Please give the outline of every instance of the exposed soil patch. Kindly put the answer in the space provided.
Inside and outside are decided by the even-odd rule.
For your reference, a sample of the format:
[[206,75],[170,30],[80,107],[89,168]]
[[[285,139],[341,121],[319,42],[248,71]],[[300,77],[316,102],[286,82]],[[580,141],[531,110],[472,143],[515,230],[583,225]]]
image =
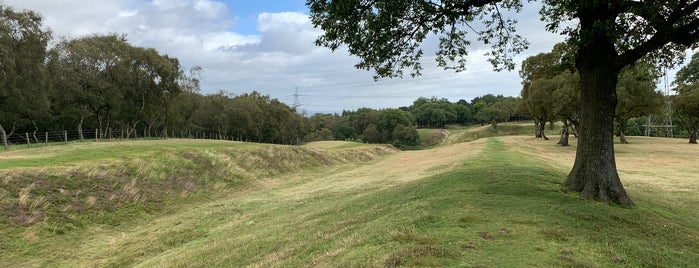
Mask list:
[[493,240],[496,238],[490,234],[491,233],[485,232],[479,232],[478,234],[482,239],[487,240]]

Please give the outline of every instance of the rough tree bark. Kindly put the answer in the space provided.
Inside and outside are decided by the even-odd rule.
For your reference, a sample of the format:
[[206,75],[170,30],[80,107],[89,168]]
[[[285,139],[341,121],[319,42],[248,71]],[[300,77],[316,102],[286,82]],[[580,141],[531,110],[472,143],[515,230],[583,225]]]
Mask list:
[[[593,33],[594,37],[587,43],[581,45],[575,62],[580,75],[580,98],[581,106],[580,129],[575,162],[572,170],[564,183],[564,187],[569,191],[579,192],[582,199],[598,200],[608,203],[615,203],[624,206],[630,206],[634,204],[623,187],[617,172],[614,150],[614,120],[617,101],[616,91],[617,75],[621,69],[613,64],[612,60],[616,54],[614,44],[608,41],[603,33]],[[581,20],[581,27],[597,27],[598,25],[585,25],[591,21]]]

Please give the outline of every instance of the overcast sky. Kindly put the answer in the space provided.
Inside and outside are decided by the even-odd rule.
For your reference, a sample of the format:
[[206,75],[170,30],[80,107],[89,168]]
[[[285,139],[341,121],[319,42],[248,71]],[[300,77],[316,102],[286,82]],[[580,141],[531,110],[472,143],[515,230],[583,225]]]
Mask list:
[[[304,0],[259,0],[253,1],[231,0],[222,1],[208,0],[0,0],[16,9],[31,9],[43,15],[45,25],[53,31],[55,39],[72,38],[95,34],[124,33],[132,45],[155,48],[162,53],[177,57],[185,67],[200,66],[204,69],[202,94],[215,93],[222,90],[234,94],[240,94],[256,90],[291,105],[294,105],[294,90],[298,88],[300,109],[310,112],[340,112],[345,109],[352,110],[362,107],[379,108],[408,106],[419,96],[446,98],[452,101],[469,100],[487,93],[518,97],[521,87],[518,68],[511,72],[494,72],[482,55],[485,51],[475,49],[471,51],[467,72],[456,73],[436,68],[433,55],[425,54],[423,77],[373,81],[371,72],[353,69],[358,60],[344,52],[332,52],[326,48],[314,46],[313,41],[321,32],[311,26]],[[524,12],[516,15],[519,20],[519,33],[527,37],[531,48],[515,58],[515,62],[519,63],[528,56],[550,51],[554,44],[563,41],[563,37],[546,32],[537,12],[539,8],[526,1]]]

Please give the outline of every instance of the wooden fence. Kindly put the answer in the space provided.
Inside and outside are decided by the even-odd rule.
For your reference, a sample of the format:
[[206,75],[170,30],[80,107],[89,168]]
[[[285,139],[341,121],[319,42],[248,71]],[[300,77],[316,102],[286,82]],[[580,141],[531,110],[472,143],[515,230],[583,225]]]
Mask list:
[[101,141],[124,140],[151,139],[183,138],[188,139],[234,140],[240,140],[240,138],[233,137],[214,132],[200,131],[171,131],[167,132],[160,130],[152,130],[142,129],[138,130],[134,129],[130,130],[122,129],[108,129],[106,130],[94,129],[84,130],[42,132],[31,132],[15,133],[0,138],[6,150],[8,150],[12,147],[24,147],[47,146],[50,144],[66,144],[72,142]]

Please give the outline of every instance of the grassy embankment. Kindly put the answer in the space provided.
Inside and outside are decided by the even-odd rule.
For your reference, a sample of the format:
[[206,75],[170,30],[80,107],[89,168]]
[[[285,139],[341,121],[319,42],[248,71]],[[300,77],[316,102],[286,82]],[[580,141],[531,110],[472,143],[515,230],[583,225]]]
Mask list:
[[[429,150],[400,152],[387,155],[347,159],[334,164],[292,165],[285,172],[249,177],[234,186],[209,187],[207,198],[178,197],[163,208],[133,216],[116,224],[92,223],[70,229],[60,234],[48,231],[50,225],[16,226],[4,230],[1,262],[9,264],[88,266],[273,266],[378,267],[411,266],[519,267],[523,266],[626,267],[631,266],[696,267],[699,254],[699,169],[693,162],[699,155],[699,151],[680,140],[631,137],[631,144],[617,146],[620,175],[637,206],[627,209],[579,200],[575,195],[560,192],[560,185],[574,159],[574,147],[558,147],[554,141],[545,142],[527,137],[502,137],[438,147]],[[213,163],[229,150],[207,145],[186,145],[187,149],[164,148],[133,157],[168,170],[175,166],[159,164],[168,155],[179,159],[192,150]],[[276,147],[272,150],[302,150],[294,160],[311,151],[335,154],[345,146],[365,146],[345,143],[323,143],[300,147]],[[46,172],[47,168],[5,169],[12,174]],[[227,167],[243,159],[227,160],[222,167],[212,163],[211,168]],[[254,152],[266,145],[240,145]],[[238,172],[228,171],[218,181]],[[130,163],[137,160],[111,160],[119,162]],[[77,166],[94,164],[77,161]],[[12,158],[5,153],[1,161]],[[13,199],[5,193],[3,200]]]
[[[503,136],[528,135],[533,132],[534,126],[532,122],[512,122],[508,123],[502,123],[498,125],[497,132],[491,125],[477,126],[471,126],[465,127],[458,125],[450,125],[443,129],[417,129],[421,138],[420,143],[423,148],[432,148],[436,146],[443,145],[474,141],[483,138]],[[558,138],[555,128],[547,127],[546,134],[552,139]]]

